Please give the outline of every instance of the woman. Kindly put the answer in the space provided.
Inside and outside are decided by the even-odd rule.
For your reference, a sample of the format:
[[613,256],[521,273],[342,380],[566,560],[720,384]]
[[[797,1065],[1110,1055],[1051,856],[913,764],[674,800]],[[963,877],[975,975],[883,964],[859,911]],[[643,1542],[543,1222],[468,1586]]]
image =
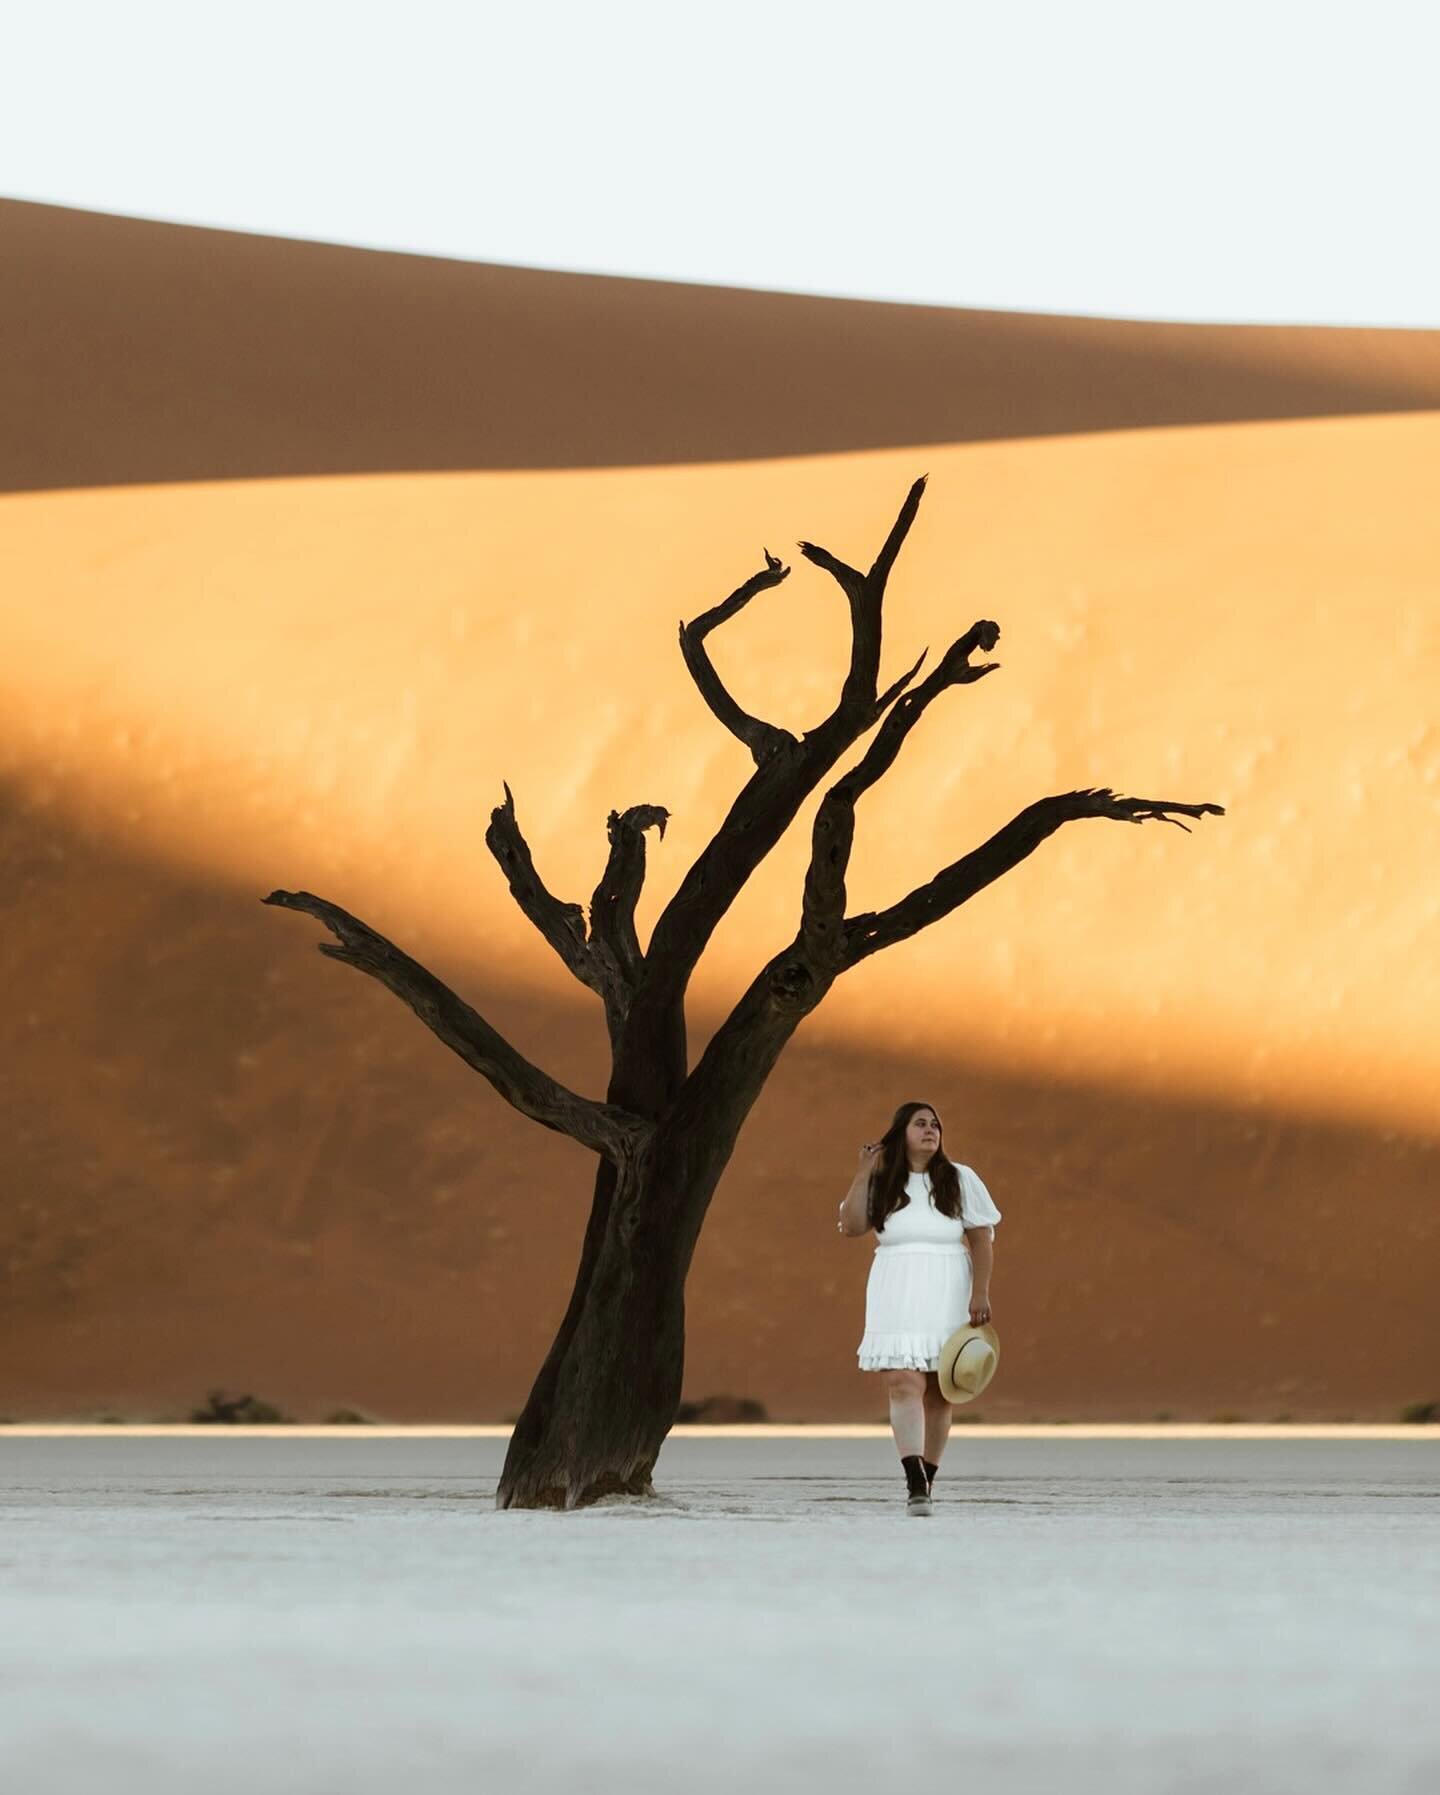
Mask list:
[[880,1143],[863,1146],[856,1176],[840,1207],[839,1230],[850,1237],[875,1229],[877,1241],[867,1284],[865,1332],[857,1352],[860,1369],[885,1371],[892,1429],[906,1476],[909,1507],[916,1512],[931,1512],[930,1492],[949,1433],[953,1407],[939,1390],[939,1351],[950,1334],[968,1322],[980,1326],[993,1320],[989,1297],[994,1225],[1002,1219],[983,1182],[968,1166],[953,1164],[943,1152],[941,1122],[932,1105],[910,1101],[900,1106]]

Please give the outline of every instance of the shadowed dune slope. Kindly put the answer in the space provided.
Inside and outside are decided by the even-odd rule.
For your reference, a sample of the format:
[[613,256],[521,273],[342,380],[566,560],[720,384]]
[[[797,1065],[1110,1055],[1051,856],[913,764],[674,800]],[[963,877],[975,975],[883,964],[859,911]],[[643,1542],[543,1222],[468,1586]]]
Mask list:
[[512,268],[276,239],[3,200],[0,204],[0,417],[0,490],[377,471],[570,467],[707,462],[1174,425],[1424,409],[1440,406],[1440,332],[1154,324],[873,303]]
[[[0,1224],[0,1413],[19,1419],[102,1415],[181,1420],[212,1386],[261,1395],[302,1421],[348,1406],[390,1420],[498,1420],[517,1412],[566,1306],[588,1211],[590,1156],[515,1115],[386,992],[329,964],[307,947],[314,925],[265,910],[250,894],[135,854],[113,840],[114,817],[73,817],[9,791],[0,814],[10,961],[0,1027],[0,1124],[7,1146]],[[854,1369],[871,1243],[838,1237],[832,1216],[851,1163],[857,1122],[904,1094],[940,1104],[952,1153],[982,1168],[1003,1209],[995,1291],[1006,1362],[980,1408],[987,1419],[1392,1417],[1399,1403],[1432,1397],[1438,1323],[1433,1296],[1440,1142],[1414,1132],[1012,1072],[971,1054],[938,995],[888,1051],[801,1034],[780,1062],[719,1189],[688,1280],[687,1393],[757,1396],[776,1420],[885,1419],[883,1383]],[[405,941],[530,1054],[583,1089],[604,1077],[603,1026],[587,994],[517,988],[489,958],[457,960],[418,915],[404,925]]]

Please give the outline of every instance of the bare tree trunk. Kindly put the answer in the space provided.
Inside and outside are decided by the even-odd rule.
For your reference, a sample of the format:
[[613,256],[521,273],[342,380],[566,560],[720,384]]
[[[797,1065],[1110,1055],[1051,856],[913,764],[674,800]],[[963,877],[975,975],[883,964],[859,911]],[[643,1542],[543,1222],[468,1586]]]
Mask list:
[[690,1255],[674,1214],[666,1214],[663,1193],[643,1171],[617,1177],[602,1170],[570,1308],[512,1434],[496,1496],[496,1508],[576,1508],[606,1495],[654,1495],[651,1474],[679,1406],[684,1367],[684,1286]]
[[676,1191],[674,1176],[651,1165],[617,1176],[601,1169],[580,1269],[567,1315],[515,1427],[496,1493],[496,1506],[573,1508],[612,1494],[651,1497],[653,1468],[681,1399],[684,1368],[684,1286],[699,1229],[688,1221],[693,1206],[702,1214],[714,1189]]
[[[828,990],[834,976],[806,962],[798,941],[762,968],[726,1026],[715,1035],[695,1071],[677,1089],[643,1158],[630,1173],[615,1174],[602,1163],[580,1268],[565,1319],[513,1433],[496,1496],[496,1507],[575,1507],[609,1494],[653,1495],[652,1470],[681,1400],[684,1365],[684,1288],[708,1209],[743,1125],[787,1041]],[[743,1037],[743,1056],[732,1044]]]

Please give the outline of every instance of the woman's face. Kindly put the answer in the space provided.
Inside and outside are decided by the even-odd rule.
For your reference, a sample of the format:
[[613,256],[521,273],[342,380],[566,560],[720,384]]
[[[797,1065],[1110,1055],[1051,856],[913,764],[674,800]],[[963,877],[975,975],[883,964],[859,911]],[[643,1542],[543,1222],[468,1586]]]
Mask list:
[[906,1134],[906,1145],[911,1156],[916,1159],[929,1159],[941,1145],[940,1124],[933,1110],[922,1107],[913,1113],[907,1125]]

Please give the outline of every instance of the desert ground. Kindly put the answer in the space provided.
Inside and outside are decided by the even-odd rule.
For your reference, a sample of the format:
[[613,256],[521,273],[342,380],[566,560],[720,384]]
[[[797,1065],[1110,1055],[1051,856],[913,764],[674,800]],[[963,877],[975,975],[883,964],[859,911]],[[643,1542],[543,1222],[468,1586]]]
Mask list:
[[[641,939],[751,769],[686,677],[675,630],[780,553],[794,571],[709,640],[722,676],[749,710],[799,731],[829,710],[847,657],[843,601],[793,545],[802,538],[867,563],[918,473],[927,495],[889,587],[882,681],[991,617],[1002,671],[937,703],[859,812],[851,911],[887,904],[983,840],[1037,796],[1084,786],[1226,806],[1192,828],[1074,823],[959,912],[845,977],[784,1055],[717,1193],[689,1280],[686,1397],[748,1396],[778,1420],[883,1419],[884,1394],[855,1366],[870,1246],[833,1228],[859,1148],[907,1097],[938,1105],[950,1155],[979,1170],[1001,1209],[992,1297],[1007,1353],[985,1419],[1384,1418],[1440,1396],[1437,897],[1440,333],[1163,326],[966,313],[503,270],[6,203],[4,496],[0,498],[0,833],[8,958],[0,1034],[0,1416],[180,1418],[213,1387],[251,1391],[302,1421],[348,1406],[389,1421],[500,1420],[518,1411],[568,1301],[594,1170],[584,1151],[523,1121],[379,986],[317,954],[320,925],[260,903],[276,887],[328,896],[426,963],[541,1066],[590,1094],[607,1076],[602,1016],[518,913],[482,838],[505,781],[550,889],[583,903],[604,867],[606,812],[644,801],[670,810],[639,908]],[[691,1056],[797,921],[813,800],[717,933],[690,991]]]
[[911,1517],[889,1439],[672,1437],[661,1451],[653,1503],[616,1499],[568,1514],[493,1508],[504,1439],[279,1438],[213,1428],[208,1439],[0,1437],[0,1713],[10,1782],[54,1794],[168,1795],[202,1785],[217,1795],[382,1795],[402,1785],[439,1795],[507,1784],[535,1792],[822,1791],[964,1784],[1016,1795],[1054,1786],[1058,1764],[1075,1795],[1203,1795],[1226,1786],[1255,1795],[1421,1795],[1440,1773],[1435,1584],[1436,1428],[1398,1439],[1081,1439],[951,1436],[930,1517]]

